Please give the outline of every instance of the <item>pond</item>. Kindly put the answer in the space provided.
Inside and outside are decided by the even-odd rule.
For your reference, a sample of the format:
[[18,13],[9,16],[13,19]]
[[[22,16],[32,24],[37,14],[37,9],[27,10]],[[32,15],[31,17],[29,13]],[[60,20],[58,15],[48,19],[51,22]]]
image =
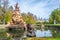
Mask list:
[[[52,37],[52,34],[50,30],[40,31],[42,30],[37,30],[35,31],[36,37]],[[23,37],[28,37],[26,35]]]
[[36,37],[52,37],[52,34],[50,30],[40,31],[42,30],[36,30],[35,33],[36,33]]
[[[60,31],[56,29],[54,30],[49,29],[42,31],[40,30],[42,29],[36,29],[35,33],[36,35],[36,37],[60,37]],[[0,29],[0,37],[4,37],[6,36],[6,32],[5,29]],[[26,35],[23,37],[28,37]],[[4,35],[5,36],[3,36],[3,35]]]
[[[36,35],[36,37],[32,37],[30,38],[25,35],[26,36],[24,36],[26,40],[28,40],[32,38],[33,39],[38,40],[36,39],[40,40],[38,39],[42,40],[42,38],[45,40],[44,36],[45,37],[49,37],[50,40],[50,39],[53,40],[53,39],[50,38],[51,36],[52,38],[53,34],[52,34],[50,29],[42,31],[40,30],[42,29],[36,29],[35,33]],[[5,38],[3,39],[7,38],[4,36],[6,36],[5,32],[6,34],[5,29],[0,29],[0,34],[3,34],[1,35],[0,36],[0,38]],[[11,38],[14,39],[20,39],[18,38]],[[45,39],[47,40],[49,39],[47,38]],[[7,39],[9,39],[8,37]],[[56,35],[56,34],[55,33],[55,35]],[[57,38],[57,40],[58,40],[58,39]],[[59,40],[60,40],[60,39],[59,38]]]

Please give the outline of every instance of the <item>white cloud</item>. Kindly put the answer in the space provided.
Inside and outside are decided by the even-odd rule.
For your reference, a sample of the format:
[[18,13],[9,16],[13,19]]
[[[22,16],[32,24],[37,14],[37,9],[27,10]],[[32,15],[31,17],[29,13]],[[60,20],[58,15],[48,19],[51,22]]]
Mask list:
[[[51,13],[51,11],[58,7],[59,3],[59,0],[45,0],[47,1],[43,0],[44,1],[40,0],[42,1],[36,0],[18,0],[19,4],[19,5],[21,12],[26,12],[24,13],[30,12],[34,14],[43,18],[49,18],[49,16]],[[15,4],[17,0],[13,1],[15,0],[10,0],[11,5],[15,5]]]
[[[36,15],[44,18],[45,16],[46,18],[45,14],[46,15],[45,13],[48,11],[45,11],[49,9],[47,8],[48,9],[44,8],[46,5],[46,3],[40,2],[33,5],[32,4],[28,4],[28,1],[24,2],[23,1],[20,5],[21,12],[30,12]],[[23,4],[22,5],[22,3],[23,3]]]

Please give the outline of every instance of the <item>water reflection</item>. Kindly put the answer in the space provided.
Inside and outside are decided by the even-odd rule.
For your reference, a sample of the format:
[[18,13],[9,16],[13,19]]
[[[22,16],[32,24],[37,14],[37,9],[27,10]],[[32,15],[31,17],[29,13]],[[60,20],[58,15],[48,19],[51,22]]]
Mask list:
[[35,30],[37,31],[34,33],[36,33],[36,37],[51,37],[52,35],[50,30],[43,31],[39,30]]

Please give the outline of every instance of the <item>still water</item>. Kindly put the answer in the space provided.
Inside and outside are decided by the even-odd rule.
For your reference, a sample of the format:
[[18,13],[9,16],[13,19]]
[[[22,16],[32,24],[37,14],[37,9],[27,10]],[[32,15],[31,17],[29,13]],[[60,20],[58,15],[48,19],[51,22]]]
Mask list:
[[[52,37],[52,34],[50,30],[40,31],[42,30],[37,30],[35,31],[36,37]],[[23,37],[28,37],[26,35]]]
[[35,31],[36,37],[52,37],[52,34],[50,30],[40,31],[42,30],[37,30]]

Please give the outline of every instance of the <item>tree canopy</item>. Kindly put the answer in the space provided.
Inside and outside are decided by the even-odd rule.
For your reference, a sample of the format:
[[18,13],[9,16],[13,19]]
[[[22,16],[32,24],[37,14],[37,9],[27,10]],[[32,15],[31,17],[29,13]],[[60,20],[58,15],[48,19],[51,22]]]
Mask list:
[[55,9],[54,12],[53,10],[50,16],[49,21],[50,23],[54,23],[55,20],[55,23],[60,23],[60,10],[59,9]]
[[36,23],[36,16],[29,12],[27,14],[25,13],[21,13],[23,20],[27,23],[31,23],[32,24]]
[[[12,6],[9,7],[8,4],[9,4],[9,0],[0,0],[0,23],[5,24],[10,20],[13,10]],[[2,5],[3,5],[3,6],[2,7]]]

